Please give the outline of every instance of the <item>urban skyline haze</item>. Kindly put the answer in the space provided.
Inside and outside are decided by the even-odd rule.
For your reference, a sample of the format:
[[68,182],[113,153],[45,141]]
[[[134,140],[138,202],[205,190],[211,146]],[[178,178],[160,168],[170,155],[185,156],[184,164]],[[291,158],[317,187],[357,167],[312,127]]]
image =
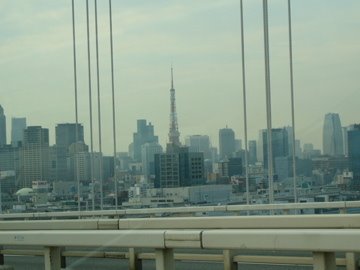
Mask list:
[[[115,85],[118,151],[127,151],[133,133],[136,129],[136,119],[145,119],[153,123],[161,144],[165,145],[168,140],[170,106],[170,65],[174,64],[174,86],[176,93],[179,128],[182,142],[187,135],[200,134],[210,136],[212,144],[217,146],[219,130],[227,125],[234,130],[237,138],[243,139],[243,130],[239,0],[209,1],[132,1],[113,2]],[[0,81],[2,82],[0,100],[7,118],[7,137],[11,138],[9,122],[12,117],[26,117],[28,126],[39,125],[50,130],[50,144],[55,144],[55,124],[75,122],[72,53],[71,1],[19,0],[15,1],[3,0],[0,4]],[[321,148],[324,115],[330,112],[339,113],[342,125],[346,126],[359,122],[358,107],[360,96],[360,67],[357,63],[360,56],[360,37],[355,33],[360,25],[360,1],[319,0],[315,2],[292,1],[293,37],[295,87],[296,136],[303,143],[313,142],[316,148]],[[264,67],[261,1],[245,1],[244,6],[245,48],[248,102],[249,139],[257,139],[259,130],[266,127]],[[273,128],[291,125],[288,47],[287,8],[286,0],[269,2],[271,75],[273,118]],[[105,153],[112,153],[111,103],[108,12],[107,1],[99,2],[99,19],[100,73],[103,137],[103,148]],[[89,123],[85,1],[76,1],[76,17],[79,100],[79,122],[84,124],[85,141],[89,144]],[[97,151],[97,126],[94,24],[94,14],[93,1],[89,1],[90,5],[93,102],[94,126],[94,151]]]

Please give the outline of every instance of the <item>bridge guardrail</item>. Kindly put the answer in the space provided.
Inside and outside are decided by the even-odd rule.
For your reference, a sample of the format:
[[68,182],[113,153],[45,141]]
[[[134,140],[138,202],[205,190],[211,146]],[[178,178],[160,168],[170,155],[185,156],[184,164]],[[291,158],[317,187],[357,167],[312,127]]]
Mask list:
[[355,208],[360,208],[360,201],[342,201],[340,202],[327,202],[305,203],[270,204],[250,205],[230,205],[208,206],[195,206],[183,207],[161,208],[133,209],[112,210],[80,211],[46,212],[42,212],[11,214],[0,214],[0,220],[19,219],[45,219],[68,218],[110,217],[148,216],[157,215],[188,215],[200,213],[208,213],[225,212],[237,215],[242,213],[244,214],[260,211],[279,211],[277,213],[288,214],[292,211],[298,210],[321,209],[339,209],[340,213],[346,213],[348,209]]
[[[47,270],[59,269],[62,259],[51,261],[50,258],[61,258],[61,256],[82,255],[77,251],[63,251],[62,247],[85,247],[89,248],[104,247],[122,247],[129,248],[128,258],[130,262],[139,261],[144,256],[135,252],[135,248],[154,248],[155,259],[158,263],[158,270],[165,263],[173,264],[175,259],[181,257],[195,260],[201,258],[216,262],[220,257],[214,257],[209,254],[180,255],[174,256],[174,249],[182,248],[201,249],[218,249],[223,250],[222,259],[226,270],[233,269],[238,262],[245,261],[280,263],[291,262],[290,257],[242,257],[234,252],[235,250],[310,251],[314,254],[312,260],[317,269],[336,269],[331,267],[345,261],[348,270],[355,270],[357,262],[356,253],[360,252],[360,214],[339,214],[335,215],[244,216],[210,217],[192,217],[121,219],[88,219],[72,220],[4,221],[0,222],[0,245],[14,245],[19,247],[31,245],[45,248],[44,253]],[[346,252],[346,258],[335,258],[335,252]],[[295,263],[312,259],[299,258],[294,260]],[[0,255],[7,252],[0,251]]]

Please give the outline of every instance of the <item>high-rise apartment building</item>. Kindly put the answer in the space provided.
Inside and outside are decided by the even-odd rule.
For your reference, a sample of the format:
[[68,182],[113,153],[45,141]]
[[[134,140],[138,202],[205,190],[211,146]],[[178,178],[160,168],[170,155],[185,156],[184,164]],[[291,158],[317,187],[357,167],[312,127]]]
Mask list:
[[14,117],[12,118],[11,137],[11,144],[14,146],[22,145],[24,136],[24,131],[26,128],[26,118],[24,117]]
[[6,145],[7,140],[6,139],[6,116],[5,116],[3,107],[0,104],[0,146]]
[[31,187],[33,181],[47,181],[49,177],[49,130],[40,126],[28,126],[24,131],[24,142],[22,148],[23,169],[22,180],[20,184],[23,187]]
[[133,150],[132,148],[133,153],[132,158],[136,161],[141,162],[142,157],[141,152],[141,148],[143,144],[148,143],[158,143],[158,136],[154,136],[154,127],[151,123],[147,124],[147,121],[144,119],[140,119],[138,120],[137,121],[137,130],[138,131],[133,134]]
[[339,114],[335,113],[329,113],[325,115],[323,130],[323,154],[326,155],[335,156],[342,155],[344,154],[343,141],[342,127],[341,124]]
[[230,128],[226,127],[227,128],[220,129],[219,132],[219,156],[220,160],[224,160],[225,158],[229,158],[233,156],[233,154],[235,151],[235,135],[234,131]]
[[57,124],[55,129],[56,149],[56,180],[61,181],[65,181],[71,179],[72,177],[69,178],[69,170],[67,160],[70,156],[69,148],[73,143],[78,142],[84,142],[84,132],[82,124],[70,123]]
[[181,146],[181,147],[176,146],[171,150],[169,146],[166,153],[162,154],[155,154],[155,188],[181,187],[186,186],[190,186],[202,184],[205,180],[204,171],[204,160],[203,153],[197,152],[189,152],[188,147]]

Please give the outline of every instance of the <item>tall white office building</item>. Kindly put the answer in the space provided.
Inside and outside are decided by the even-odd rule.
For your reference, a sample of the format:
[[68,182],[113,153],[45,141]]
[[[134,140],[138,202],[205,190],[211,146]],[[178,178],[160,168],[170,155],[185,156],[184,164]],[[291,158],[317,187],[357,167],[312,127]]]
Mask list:
[[339,114],[335,113],[329,113],[325,115],[323,130],[323,154],[326,155],[335,156],[342,155],[344,154],[343,139],[343,133],[341,124]]

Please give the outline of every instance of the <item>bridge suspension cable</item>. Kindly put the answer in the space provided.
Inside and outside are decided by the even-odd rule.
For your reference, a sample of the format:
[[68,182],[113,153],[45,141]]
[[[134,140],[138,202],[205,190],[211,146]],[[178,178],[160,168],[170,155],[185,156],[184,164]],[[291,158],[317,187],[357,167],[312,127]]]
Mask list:
[[112,99],[112,106],[113,134],[113,148],[114,168],[114,173],[115,203],[115,207],[117,210],[118,206],[118,186],[116,174],[116,129],[115,108],[115,103],[114,82],[114,70],[113,49],[113,40],[112,19],[112,2],[113,1],[109,0],[109,14],[110,34],[110,47],[111,67],[111,79]]
[[247,120],[247,109],[246,88],[245,63],[244,42],[244,35],[243,4],[243,0],[240,0],[240,16],[241,38],[241,48],[242,70],[242,77],[243,99],[243,111],[244,129],[245,151],[245,166],[246,188],[246,203],[250,205],[249,183],[249,175],[248,171],[249,167],[248,160],[248,141]]
[[90,169],[92,188],[91,187],[92,197],[92,210],[95,210],[95,200],[94,187],[95,183],[94,178],[94,161],[93,140],[93,128],[92,107],[92,87],[91,66],[91,61],[90,40],[89,19],[89,5],[88,0],[86,0],[86,11],[87,33],[87,49],[88,71],[88,85],[89,91],[88,93],[89,97],[89,101],[90,133]]
[[75,136],[76,140],[75,144],[74,163],[75,168],[76,168],[75,172],[75,176],[77,184],[78,207],[78,209],[79,213],[81,209],[80,200],[80,178],[79,171],[78,150],[79,133],[78,128],[78,103],[77,82],[77,72],[76,51],[76,41],[75,20],[75,13],[74,0],[72,0],[72,21],[73,43],[73,60],[74,82],[74,90],[75,112],[75,120],[76,124],[75,129]]
[[273,154],[272,143],[272,127],[271,104],[271,95],[270,72],[270,66],[269,43],[268,19],[268,4],[267,0],[263,0],[263,13],[264,47],[265,69],[265,82],[266,94],[267,128],[267,145],[268,167],[268,172],[269,194],[269,203],[273,203],[274,199],[273,184],[273,157],[272,152]]
[[291,0],[288,0],[288,19],[289,41],[289,58],[290,78],[291,100],[291,107],[292,127],[293,131],[291,141],[292,139],[292,145],[293,175],[293,181],[294,203],[298,202],[297,201],[297,183],[296,176],[297,178],[296,171],[296,161],[295,144],[296,140],[294,139],[296,138],[295,131],[295,115],[294,94],[293,73],[293,61],[292,40],[292,33],[291,12]]
[[103,176],[102,172],[103,168],[103,164],[102,143],[102,136],[101,115],[101,103],[100,86],[99,65],[99,54],[98,33],[98,27],[97,6],[97,0],[94,0],[95,18],[95,29],[96,51],[96,64],[97,86],[97,91],[98,119],[98,133],[99,151],[100,155],[99,162],[99,167],[100,175],[99,173],[100,189],[100,209],[103,210]]

